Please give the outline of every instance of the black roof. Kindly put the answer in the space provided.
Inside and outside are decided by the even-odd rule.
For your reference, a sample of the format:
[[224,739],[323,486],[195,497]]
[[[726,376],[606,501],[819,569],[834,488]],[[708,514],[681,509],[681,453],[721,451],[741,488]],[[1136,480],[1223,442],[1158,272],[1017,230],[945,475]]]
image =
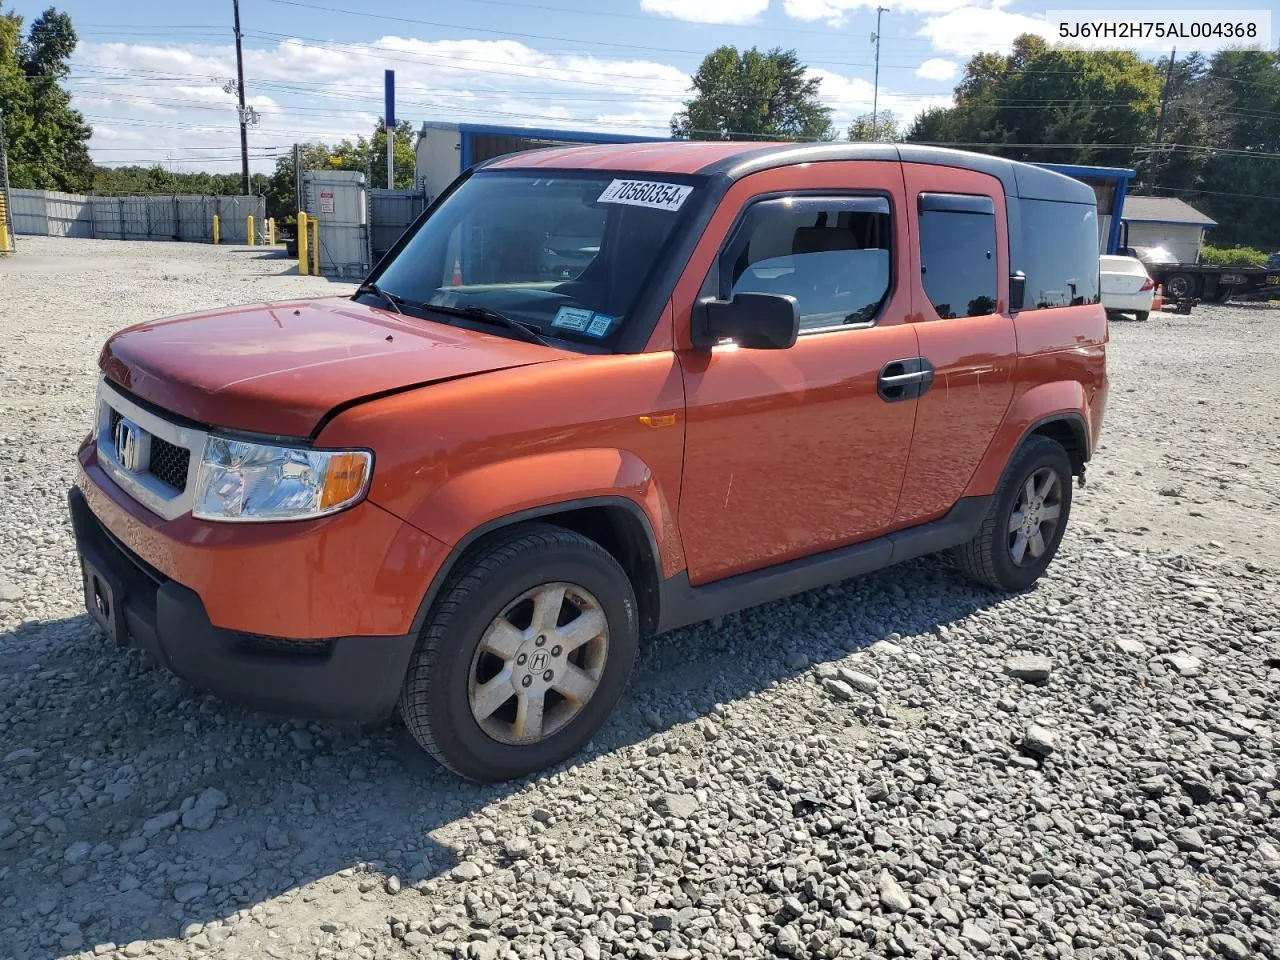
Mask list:
[[1006,196],[1094,205],[1097,199],[1090,185],[1062,174],[1033,165],[985,154],[945,148],[907,144],[863,143],[833,143],[801,144],[787,143],[753,149],[709,164],[699,172],[707,174],[723,174],[734,180],[764,170],[808,162],[847,160],[874,160],[929,164],[972,170],[994,176],[1002,182]]

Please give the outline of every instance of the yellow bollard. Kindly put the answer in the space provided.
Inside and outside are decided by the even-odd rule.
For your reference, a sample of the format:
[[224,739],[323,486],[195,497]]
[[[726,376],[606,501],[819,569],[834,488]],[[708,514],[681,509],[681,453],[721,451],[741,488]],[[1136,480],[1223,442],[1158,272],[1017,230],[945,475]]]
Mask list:
[[276,224],[273,217],[267,219],[268,235],[268,242],[270,246],[275,246],[277,242],[276,231]]
[[251,246],[255,245],[254,219],[253,215],[246,215],[246,228],[247,244]]
[[215,214],[212,220],[212,243],[217,246],[220,242],[220,221],[219,216]]
[[311,228],[312,234],[311,252],[312,256],[312,272],[317,276],[321,276],[320,263],[320,253],[319,222],[318,218],[312,217],[309,222]]
[[3,194],[0,194],[0,254],[7,254],[11,252],[8,230],[5,200]]
[[308,275],[310,263],[308,247],[309,235],[307,213],[300,211],[297,216],[297,234],[299,265],[299,275]]

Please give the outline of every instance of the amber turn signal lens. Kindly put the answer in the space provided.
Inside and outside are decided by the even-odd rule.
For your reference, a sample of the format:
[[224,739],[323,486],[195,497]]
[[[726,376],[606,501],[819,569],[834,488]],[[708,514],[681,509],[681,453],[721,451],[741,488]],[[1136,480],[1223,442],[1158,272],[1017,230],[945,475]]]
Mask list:
[[326,471],[319,506],[322,511],[348,502],[356,498],[361,492],[368,476],[369,458],[367,454],[353,452],[332,455]]

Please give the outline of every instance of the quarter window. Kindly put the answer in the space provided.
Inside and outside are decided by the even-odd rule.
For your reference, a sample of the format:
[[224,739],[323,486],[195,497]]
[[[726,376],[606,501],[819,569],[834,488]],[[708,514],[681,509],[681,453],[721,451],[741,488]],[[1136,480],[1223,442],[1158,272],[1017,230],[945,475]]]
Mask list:
[[891,287],[891,229],[889,201],[881,197],[845,197],[841,198],[786,198],[762,201],[752,207],[739,234],[726,253],[723,263],[721,296],[727,299],[741,292],[775,293],[793,296],[798,302],[801,332],[874,322]]
[[997,301],[996,231],[993,201],[989,197],[927,193],[919,195],[919,223],[922,284],[938,316],[943,319],[993,314]]
[[1022,262],[1013,264],[1015,270],[1021,269],[1026,277],[1024,310],[1042,309],[1098,303],[1100,298],[1099,283],[1099,230],[1096,209],[1086,204],[1064,203],[1052,201],[1019,199],[1018,204],[1021,221],[1021,250],[1017,252]]

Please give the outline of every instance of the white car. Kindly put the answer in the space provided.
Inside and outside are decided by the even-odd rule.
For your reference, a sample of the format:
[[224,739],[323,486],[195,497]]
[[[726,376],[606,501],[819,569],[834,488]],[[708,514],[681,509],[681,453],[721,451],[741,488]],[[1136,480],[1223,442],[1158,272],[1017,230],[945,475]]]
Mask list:
[[1104,254],[1100,259],[1100,281],[1101,301],[1108,314],[1133,314],[1138,321],[1146,321],[1152,309],[1156,284],[1138,258]]

